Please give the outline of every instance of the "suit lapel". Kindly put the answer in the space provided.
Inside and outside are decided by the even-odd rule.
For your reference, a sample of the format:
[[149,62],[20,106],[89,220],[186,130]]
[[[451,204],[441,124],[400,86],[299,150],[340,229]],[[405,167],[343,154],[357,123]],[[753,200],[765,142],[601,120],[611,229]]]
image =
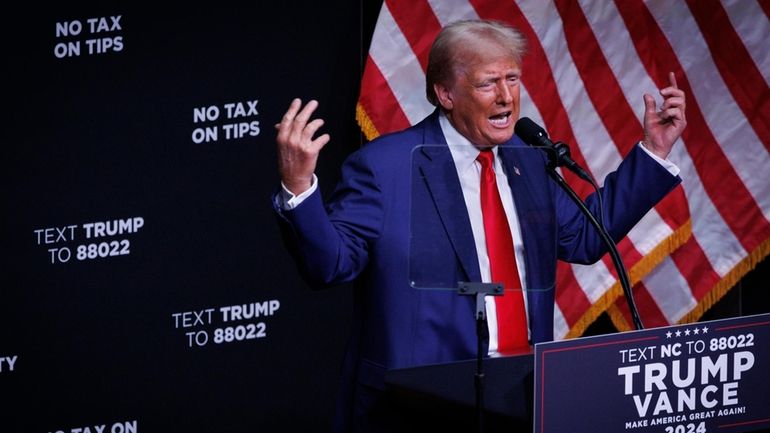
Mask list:
[[460,262],[468,281],[480,281],[481,278],[472,230],[455,165],[438,121],[438,115],[435,111],[425,126],[423,142],[427,144],[414,152],[415,173],[422,177],[440,217],[441,221],[453,247],[454,251]]

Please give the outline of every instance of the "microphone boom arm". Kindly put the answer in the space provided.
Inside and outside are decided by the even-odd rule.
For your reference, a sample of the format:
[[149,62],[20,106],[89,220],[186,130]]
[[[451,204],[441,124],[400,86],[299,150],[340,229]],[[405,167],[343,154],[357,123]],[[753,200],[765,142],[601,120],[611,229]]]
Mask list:
[[[618,274],[620,283],[624,292],[635,328],[639,330],[643,329],[643,325],[639,316],[633,297],[630,281],[615,243],[610,236],[603,223],[603,211],[602,198],[598,186],[590,174],[572,159],[567,145],[561,142],[552,143],[544,129],[527,117],[522,117],[516,123],[514,130],[516,135],[529,145],[543,148],[548,156],[549,161],[545,168],[548,174],[571,198],[590,222],[596,229],[609,252]],[[596,192],[599,205],[599,222],[593,215],[583,202],[555,169],[564,166],[592,185]]]
[[[564,165],[564,159],[570,160],[568,146],[561,142],[556,142],[553,147],[547,148],[546,152],[549,158],[549,162],[546,167],[547,173],[568,195],[572,199],[589,221],[595,228],[606,245],[616,269],[636,331],[644,329],[634,300],[629,277],[616,246],[603,224],[600,224],[584,203],[560,174],[555,170],[559,166]],[[587,176],[577,175],[590,182],[596,191],[597,199],[601,200],[599,189],[592,177],[578,166],[578,168]]]

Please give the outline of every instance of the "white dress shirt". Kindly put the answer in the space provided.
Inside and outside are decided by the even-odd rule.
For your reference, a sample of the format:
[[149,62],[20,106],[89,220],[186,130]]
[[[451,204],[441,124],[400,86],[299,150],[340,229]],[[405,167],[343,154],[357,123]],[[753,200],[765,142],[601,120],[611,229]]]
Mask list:
[[[480,185],[481,165],[476,159],[481,151],[455,129],[442,112],[439,118],[441,128],[450,150],[460,182],[473,233],[482,282],[491,282],[491,270],[487,252],[480,197]],[[497,146],[491,149],[495,156],[494,161],[494,169],[498,188],[509,225],[514,245],[515,258],[522,289],[526,290],[526,275],[524,251],[520,227],[512,194],[507,175],[497,154],[498,150]],[[489,356],[496,356],[498,344],[496,308],[495,303],[496,296],[486,296],[485,301],[489,334]],[[523,293],[525,301],[525,311],[527,308],[526,293]]]

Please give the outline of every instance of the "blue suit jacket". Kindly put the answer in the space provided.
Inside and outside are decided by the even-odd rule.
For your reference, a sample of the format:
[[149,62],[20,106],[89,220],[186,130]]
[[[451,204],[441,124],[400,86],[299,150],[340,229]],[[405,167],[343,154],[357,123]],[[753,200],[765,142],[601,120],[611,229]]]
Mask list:
[[[292,211],[281,210],[277,197],[273,200],[285,240],[307,282],[318,287],[356,281],[354,327],[345,360],[338,428],[364,425],[368,407],[376,401],[386,370],[475,358],[477,345],[473,298],[445,290],[418,290],[410,283],[439,286],[464,281],[481,281],[473,235],[454,164],[435,112],[420,123],[405,130],[380,137],[349,156],[343,166],[341,181],[325,206],[318,190]],[[546,158],[543,152],[526,147],[516,135],[510,142],[498,150],[509,179],[521,228],[526,259],[527,296],[531,343],[553,340],[554,286],[557,259],[581,263],[593,263],[606,251],[599,237],[574,204],[545,173]],[[607,177],[602,191],[605,205],[604,223],[616,241],[623,237],[641,217],[680,181],[636,147],[616,171]],[[592,197],[586,201],[596,211],[596,200]]]

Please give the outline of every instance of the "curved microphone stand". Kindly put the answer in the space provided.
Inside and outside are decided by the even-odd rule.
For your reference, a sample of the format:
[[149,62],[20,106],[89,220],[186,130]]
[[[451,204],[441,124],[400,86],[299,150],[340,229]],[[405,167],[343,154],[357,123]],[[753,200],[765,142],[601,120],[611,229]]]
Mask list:
[[[566,165],[564,159],[569,159],[569,149],[567,145],[561,142],[556,142],[552,148],[545,148],[549,161],[546,168],[548,174],[571,198],[596,229],[606,246],[615,265],[632,318],[636,330],[644,329],[633,296],[631,284],[625,267],[615,244],[603,224],[599,223],[584,203],[558,172],[555,168]],[[601,196],[598,186],[590,175],[578,175],[591,183],[595,190],[600,204],[600,219],[603,212],[601,201]]]

